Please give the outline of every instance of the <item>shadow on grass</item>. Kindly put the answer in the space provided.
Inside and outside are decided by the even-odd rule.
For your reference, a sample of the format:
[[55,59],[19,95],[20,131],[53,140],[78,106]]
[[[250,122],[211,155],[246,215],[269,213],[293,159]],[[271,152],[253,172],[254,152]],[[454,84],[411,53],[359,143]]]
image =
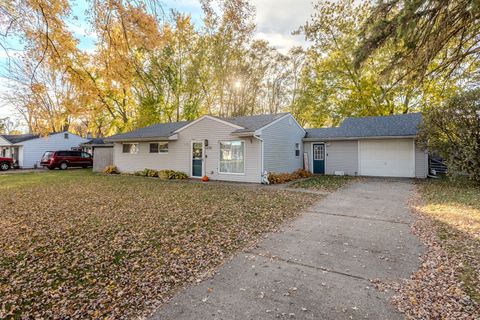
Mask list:
[[480,303],[480,186],[464,178],[460,179],[451,179],[446,177],[441,179],[421,181],[417,182],[417,186],[422,198],[422,202],[418,205],[417,210],[432,219],[436,226],[436,233],[449,255],[462,261],[462,273],[458,275],[459,280],[463,282],[463,286],[468,295],[477,303]]

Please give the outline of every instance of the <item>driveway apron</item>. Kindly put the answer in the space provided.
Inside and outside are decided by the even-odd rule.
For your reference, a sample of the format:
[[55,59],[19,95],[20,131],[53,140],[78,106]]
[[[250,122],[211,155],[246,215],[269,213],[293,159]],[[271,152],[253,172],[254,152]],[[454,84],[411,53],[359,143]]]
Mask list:
[[403,315],[397,312],[389,303],[390,293],[377,291],[369,279],[393,279],[406,278],[419,267],[419,257],[423,252],[423,247],[417,238],[411,233],[409,224],[413,221],[407,204],[412,191],[412,184],[410,180],[369,179],[356,183],[332,193],[308,209],[281,232],[271,234],[252,251],[240,253],[223,265],[213,277],[183,290],[153,315],[152,319],[403,319]]

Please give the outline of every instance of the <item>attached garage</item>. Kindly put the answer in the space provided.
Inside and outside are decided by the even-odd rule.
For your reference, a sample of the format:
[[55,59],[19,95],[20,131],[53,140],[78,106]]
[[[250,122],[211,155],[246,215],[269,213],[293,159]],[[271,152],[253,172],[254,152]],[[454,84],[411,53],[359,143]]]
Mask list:
[[415,177],[415,147],[413,139],[385,139],[380,140],[359,140],[359,174],[365,176],[398,177]]
[[308,161],[309,169],[316,174],[315,165],[319,160],[314,151],[316,146],[324,145],[325,163],[324,174],[339,174],[369,176],[388,177],[426,178],[428,171],[428,153],[415,142],[418,135],[418,127],[422,119],[420,113],[372,117],[347,118],[339,127],[306,129],[306,135],[304,139],[304,148]]

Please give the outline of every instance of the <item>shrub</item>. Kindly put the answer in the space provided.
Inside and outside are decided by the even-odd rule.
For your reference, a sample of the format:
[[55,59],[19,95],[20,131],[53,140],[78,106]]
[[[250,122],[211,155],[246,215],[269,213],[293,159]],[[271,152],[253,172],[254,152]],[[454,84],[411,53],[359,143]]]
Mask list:
[[296,179],[305,178],[312,176],[312,173],[303,169],[299,169],[291,173],[270,173],[268,177],[269,183],[272,184],[280,184],[288,182]]
[[110,165],[110,166],[105,167],[103,171],[106,174],[119,174],[118,168],[114,165]]
[[162,179],[171,180],[175,179],[176,180],[180,180],[187,179],[188,177],[188,175],[186,173],[178,171],[172,170],[160,170],[159,173],[159,177]]
[[423,122],[420,132],[420,140],[423,145],[427,147],[429,151],[439,153],[447,162],[449,174],[456,175],[466,175],[471,179],[480,183],[480,89],[475,89],[458,95],[450,99],[443,105],[432,107],[424,112]]

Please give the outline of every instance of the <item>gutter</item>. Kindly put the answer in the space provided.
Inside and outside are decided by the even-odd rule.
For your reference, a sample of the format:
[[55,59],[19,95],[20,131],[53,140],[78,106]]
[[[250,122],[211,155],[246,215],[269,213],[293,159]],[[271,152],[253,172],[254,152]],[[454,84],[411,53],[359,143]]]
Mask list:
[[253,135],[254,138],[258,139],[261,143],[261,173],[260,177],[262,177],[264,172],[264,140],[257,135]]
[[409,136],[378,136],[356,137],[315,137],[303,138],[304,143],[305,142],[324,141],[329,141],[348,140],[363,140],[384,139],[403,139],[407,138],[412,139],[419,137],[416,135],[411,135]]

